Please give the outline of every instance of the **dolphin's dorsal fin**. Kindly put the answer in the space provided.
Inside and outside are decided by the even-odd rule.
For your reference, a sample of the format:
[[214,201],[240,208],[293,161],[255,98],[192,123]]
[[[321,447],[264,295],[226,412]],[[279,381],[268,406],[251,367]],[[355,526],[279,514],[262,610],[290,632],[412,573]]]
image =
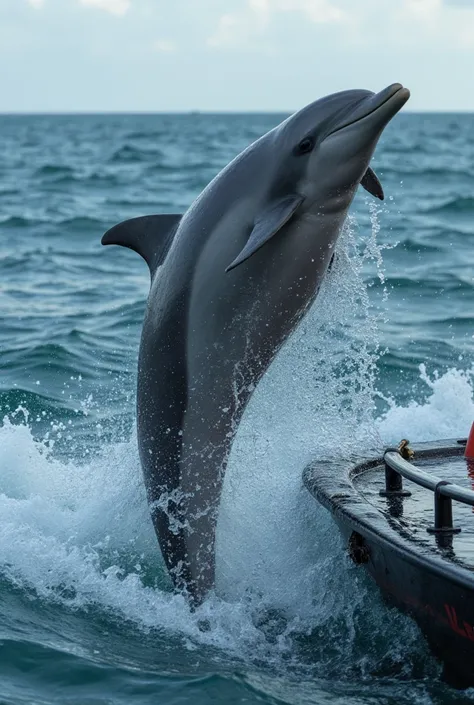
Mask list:
[[134,218],[117,224],[105,233],[101,241],[103,245],[115,244],[130,248],[142,256],[148,264],[152,279],[156,270],[164,261],[182,216],[177,214],[161,214]]
[[256,219],[253,229],[245,246],[239,254],[227,268],[226,272],[231,270],[246,260],[258,250],[288,222],[304,199],[298,194],[291,194],[271,203]]
[[383,188],[377,176],[373,170],[369,166],[367,170],[360,182],[361,186],[370,193],[377,198],[384,201],[384,195]]

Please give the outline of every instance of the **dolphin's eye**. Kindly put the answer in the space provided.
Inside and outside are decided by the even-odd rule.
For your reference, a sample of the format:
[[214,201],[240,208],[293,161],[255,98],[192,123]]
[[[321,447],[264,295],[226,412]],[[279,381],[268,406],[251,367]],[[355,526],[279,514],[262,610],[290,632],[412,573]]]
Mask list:
[[312,151],[314,147],[315,143],[314,139],[311,137],[306,137],[299,143],[295,151],[297,156],[306,154]]

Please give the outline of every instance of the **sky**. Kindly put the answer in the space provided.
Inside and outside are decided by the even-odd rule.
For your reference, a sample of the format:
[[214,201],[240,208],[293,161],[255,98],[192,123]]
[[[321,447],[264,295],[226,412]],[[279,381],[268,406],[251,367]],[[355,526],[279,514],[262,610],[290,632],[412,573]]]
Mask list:
[[410,110],[474,110],[474,0],[0,0],[0,112],[205,111],[292,111],[328,93],[351,88],[366,88],[377,91],[394,82],[401,82],[411,89]]

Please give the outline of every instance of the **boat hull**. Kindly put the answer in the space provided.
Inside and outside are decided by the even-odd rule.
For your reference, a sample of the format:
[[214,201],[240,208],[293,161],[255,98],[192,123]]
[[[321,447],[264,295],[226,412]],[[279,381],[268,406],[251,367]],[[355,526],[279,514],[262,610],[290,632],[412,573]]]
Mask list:
[[[368,572],[375,581],[389,604],[395,606],[415,619],[428,642],[432,653],[443,663],[444,678],[454,686],[463,688],[474,685],[474,596],[472,592],[452,582],[449,577],[432,572],[422,565],[377,540],[376,538],[359,534],[364,540],[369,559],[365,565]],[[339,519],[337,523],[349,546],[356,528],[350,522]]]
[[[349,554],[354,562],[364,566],[379,587],[386,601],[414,618],[426,638],[433,653],[443,664],[445,680],[455,687],[464,688],[474,685],[474,572],[446,558],[442,551],[436,554],[428,550],[407,531],[405,535],[365,501],[353,486],[354,475],[383,463],[383,458],[379,458],[361,463],[355,460],[313,463],[304,473],[304,484],[313,496],[331,511],[346,542]],[[454,440],[449,446],[438,444],[419,444],[416,456],[425,452],[433,457],[441,448],[458,455],[464,450]],[[445,548],[449,552],[450,540],[448,536]]]

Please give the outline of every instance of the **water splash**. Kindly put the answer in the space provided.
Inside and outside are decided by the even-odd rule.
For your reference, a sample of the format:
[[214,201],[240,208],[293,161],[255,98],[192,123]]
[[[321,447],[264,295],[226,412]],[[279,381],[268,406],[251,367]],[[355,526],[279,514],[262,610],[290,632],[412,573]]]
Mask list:
[[436,370],[429,376],[426,365],[422,363],[419,367],[421,379],[429,391],[426,399],[420,402],[412,399],[407,406],[398,406],[394,397],[386,398],[389,408],[377,422],[378,431],[386,444],[392,444],[407,436],[412,441],[425,441],[467,437],[474,418],[474,366],[467,370],[450,369],[442,375]]
[[378,313],[373,311],[363,279],[363,269],[367,260],[374,260],[382,268],[381,249],[376,243],[378,222],[374,214],[374,227],[368,244],[361,242],[354,219],[349,219],[337,247],[334,262],[315,303],[280,353],[255,391],[246,410],[234,442],[225,479],[217,532],[217,586],[222,593],[235,599],[243,594],[255,593],[303,619],[314,613],[315,594],[325,590],[318,579],[321,563],[340,554],[340,547],[333,524],[302,488],[301,471],[315,455],[333,455],[354,447],[373,448],[381,443],[373,422],[378,350]]

